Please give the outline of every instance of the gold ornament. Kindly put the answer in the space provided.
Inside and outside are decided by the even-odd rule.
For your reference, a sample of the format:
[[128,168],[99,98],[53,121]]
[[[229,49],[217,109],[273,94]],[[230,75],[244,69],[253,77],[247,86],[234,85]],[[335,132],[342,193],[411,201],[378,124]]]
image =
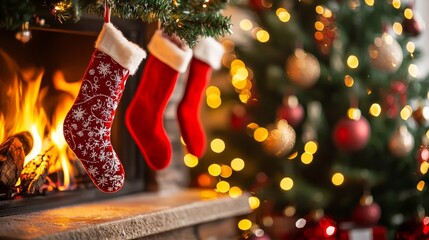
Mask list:
[[293,128],[284,120],[279,120],[277,123],[275,128],[270,130],[268,137],[265,141],[262,142],[262,146],[267,153],[277,157],[281,157],[286,155],[291,151],[295,144],[296,134]]
[[316,57],[309,53],[307,53],[302,49],[296,49],[294,54],[287,59],[286,66],[286,72],[288,77],[292,82],[301,87],[306,88],[313,86],[316,83],[320,76],[320,66],[318,61]]
[[368,49],[369,57],[370,55],[371,63],[378,69],[387,72],[395,72],[400,66],[403,60],[403,54],[402,49],[398,42],[390,35],[385,32],[381,37],[377,37],[374,41],[374,44],[370,45]]

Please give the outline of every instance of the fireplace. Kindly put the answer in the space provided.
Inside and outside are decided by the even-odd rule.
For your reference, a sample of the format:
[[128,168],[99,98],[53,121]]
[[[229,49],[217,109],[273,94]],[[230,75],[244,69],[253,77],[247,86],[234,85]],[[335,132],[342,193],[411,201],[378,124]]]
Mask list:
[[[126,180],[123,188],[115,194],[105,194],[96,189],[78,161],[61,139],[55,141],[57,137],[62,138],[60,129],[62,120],[73,102],[80,87],[80,82],[94,49],[94,44],[103,23],[100,17],[86,15],[77,23],[58,23],[52,16],[46,15],[44,26],[30,26],[32,37],[29,42],[23,43],[17,40],[15,32],[0,30],[0,65],[0,100],[0,111],[4,116],[0,118],[0,139],[3,145],[9,139],[15,137],[25,146],[29,145],[33,150],[38,147],[38,151],[26,151],[25,166],[17,185],[0,188],[0,216],[9,215],[95,200],[110,198],[122,195],[145,191],[149,177],[142,157],[124,125],[124,114],[137,86],[143,63],[135,75],[129,78],[115,116],[112,129],[112,144],[124,167],[126,174]],[[147,26],[140,21],[122,20],[113,18],[112,23],[118,27],[128,39],[144,47],[147,41],[146,34]],[[37,122],[35,131],[32,125],[24,122],[32,119]],[[15,143],[11,142],[13,149]]]

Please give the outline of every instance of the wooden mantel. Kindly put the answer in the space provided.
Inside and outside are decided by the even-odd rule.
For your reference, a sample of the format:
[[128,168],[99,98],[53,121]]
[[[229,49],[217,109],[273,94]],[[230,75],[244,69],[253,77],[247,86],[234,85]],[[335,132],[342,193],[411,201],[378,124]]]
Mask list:
[[226,236],[234,233],[234,217],[249,213],[251,211],[248,202],[249,195],[245,194],[237,198],[232,198],[227,195],[219,194],[210,190],[185,189],[184,190],[154,193],[144,193],[116,198],[109,200],[35,212],[4,217],[0,217],[0,239],[146,239],[233,239],[234,236]]

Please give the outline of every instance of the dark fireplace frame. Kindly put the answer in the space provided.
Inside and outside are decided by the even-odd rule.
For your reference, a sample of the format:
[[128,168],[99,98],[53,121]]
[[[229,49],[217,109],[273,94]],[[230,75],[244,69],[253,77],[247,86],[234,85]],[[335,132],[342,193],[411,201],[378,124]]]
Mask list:
[[[119,192],[111,194],[103,193],[94,187],[80,188],[75,190],[60,192],[56,191],[38,195],[8,200],[0,200],[0,216],[4,216],[17,214],[86,202],[97,201],[133,193],[147,191],[149,182],[153,181],[153,177],[147,167],[143,158],[125,126],[125,111],[132,98],[137,86],[144,64],[144,60],[135,75],[128,78],[124,92],[119,105],[117,109],[112,129],[112,143],[114,148],[122,162],[126,173],[124,186]],[[21,57],[26,57],[27,51],[32,48],[37,48],[36,44],[46,44],[46,46],[37,46],[43,49],[35,49],[41,54],[57,54],[58,58],[68,57],[61,52],[58,53],[51,44],[56,44],[47,40],[59,34],[65,36],[76,37],[80,36],[91,39],[95,43],[96,38],[102,27],[103,21],[102,16],[84,15],[78,23],[70,22],[60,23],[54,19],[54,16],[47,14],[42,14],[38,17],[45,19],[46,23],[45,26],[30,26],[33,36],[29,42],[24,44],[15,39],[15,32],[0,29],[0,47],[13,57],[15,54]],[[111,22],[120,29],[126,38],[144,48],[148,40],[147,33],[151,26],[144,23],[140,20],[124,20],[112,18]],[[73,55],[82,55],[82,61],[79,74],[83,77],[84,70],[89,62],[93,49],[86,49],[85,53],[73,52],[69,54]],[[17,54],[10,49],[14,46],[18,46]],[[62,46],[66,51],[69,46]],[[77,47],[80,42],[75,42]],[[68,59],[73,63],[74,59]]]

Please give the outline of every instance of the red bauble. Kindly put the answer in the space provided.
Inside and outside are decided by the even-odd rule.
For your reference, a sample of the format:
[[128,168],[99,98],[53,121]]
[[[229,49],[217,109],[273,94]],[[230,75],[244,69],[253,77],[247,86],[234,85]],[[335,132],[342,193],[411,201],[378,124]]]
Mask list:
[[348,118],[342,118],[336,125],[333,133],[333,137],[334,141],[338,148],[347,151],[355,151],[360,150],[366,146],[368,142],[370,137],[371,129],[368,121],[362,116],[361,116],[359,120],[355,120]]
[[278,110],[278,118],[286,120],[291,126],[296,127],[300,125],[304,116],[304,109],[302,105],[298,103],[298,99],[294,96],[290,96],[285,99],[285,100],[283,104]]
[[367,195],[369,196],[363,196],[359,205],[353,210],[352,217],[353,220],[357,225],[366,227],[375,226],[378,222],[381,216],[381,209],[379,205],[372,200],[372,195]]
[[249,115],[248,115],[245,107],[241,105],[237,105],[233,107],[231,115],[231,128],[234,130],[241,130],[245,128],[251,121],[251,119]]
[[263,10],[265,8],[264,3],[265,0],[249,0],[249,4],[254,10],[259,11]]

